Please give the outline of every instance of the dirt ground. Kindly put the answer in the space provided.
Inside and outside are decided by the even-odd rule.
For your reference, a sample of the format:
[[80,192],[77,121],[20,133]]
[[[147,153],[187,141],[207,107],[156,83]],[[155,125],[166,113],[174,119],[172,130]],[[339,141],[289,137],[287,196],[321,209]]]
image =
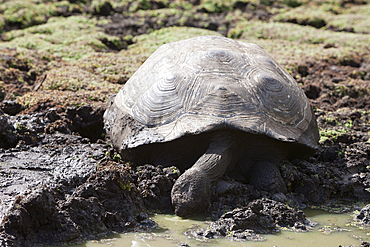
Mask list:
[[[43,244],[77,243],[122,231],[147,231],[157,226],[149,217],[152,212],[173,212],[170,200],[171,187],[181,174],[176,167],[138,166],[122,159],[113,148],[105,134],[102,120],[106,99],[124,84],[135,69],[115,64],[104,71],[98,65],[117,58],[128,57],[129,62],[138,67],[150,53],[151,49],[136,53],[134,44],[141,44],[138,37],[175,26],[192,27],[202,30],[210,30],[229,37],[234,35],[243,18],[252,23],[271,23],[279,18],[279,23],[301,26],[323,25],[300,17],[292,18],[287,15],[280,18],[275,9],[288,8],[284,1],[273,4],[262,4],[269,1],[233,1],[233,7],[221,5],[214,1],[194,1],[183,7],[175,0],[172,7],[161,1],[132,1],[127,5],[116,5],[114,1],[100,1],[102,5],[94,5],[95,1],[70,1],[68,6],[57,6],[55,12],[44,18],[26,22],[5,19],[1,38],[4,43],[12,41],[10,36],[25,35],[16,32],[41,25],[53,18],[79,17],[84,13],[101,21],[96,26],[100,28],[104,51],[99,44],[94,47],[95,54],[75,60],[34,48],[25,51],[18,47],[0,47],[0,170],[0,246],[37,246]],[[186,234],[201,237],[225,236],[225,230],[235,229],[233,238],[258,240],[258,233],[273,232],[280,227],[292,227],[298,230],[307,230],[310,224],[301,210],[314,206],[333,211],[340,211],[360,209],[358,205],[370,203],[370,47],[362,47],[360,51],[352,51],[345,58],[305,56],[294,62],[294,66],[288,62],[283,64],[301,86],[314,108],[320,132],[320,150],[308,160],[283,161],[280,165],[281,172],[288,189],[288,194],[279,196],[255,190],[252,186],[234,181],[232,177],[226,175],[221,180],[229,182],[230,187],[222,192],[215,190],[208,212],[214,221],[210,229],[193,231]],[[344,27],[324,23],[326,29],[333,33],[369,35],[370,30]],[[341,1],[342,8],[354,8],[370,5],[367,1]],[[85,72],[87,80],[97,82],[93,85],[67,84]],[[368,210],[366,206],[355,220],[368,224]],[[320,44],[324,52],[341,45],[330,42]],[[0,1],[0,13],[6,17],[5,5],[10,1]],[[244,214],[243,221],[236,221],[240,214]],[[266,38],[260,37],[260,43],[266,42]],[[164,15],[157,12],[169,9]],[[284,217],[276,219],[279,214]],[[255,216],[261,220],[254,221]],[[66,82],[57,85],[58,81]]]

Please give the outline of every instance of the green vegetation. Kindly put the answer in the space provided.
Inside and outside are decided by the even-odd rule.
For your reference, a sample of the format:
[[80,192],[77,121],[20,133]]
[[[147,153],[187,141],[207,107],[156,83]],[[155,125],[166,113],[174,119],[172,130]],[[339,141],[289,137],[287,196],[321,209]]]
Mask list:
[[274,20],[278,21],[296,23],[302,25],[307,25],[312,26],[316,28],[320,28],[326,26],[327,22],[325,18],[328,14],[328,12],[323,10],[316,7],[311,9],[309,8],[305,5],[299,7],[291,9],[285,12],[283,12],[275,16],[273,19]]
[[134,51],[138,51],[139,48],[140,53],[146,52],[148,56],[156,50],[160,46],[167,43],[177,41],[188,38],[205,35],[221,35],[216,32],[203,29],[196,28],[182,27],[171,27],[169,28],[165,28],[158,30],[152,32],[148,34],[140,35],[134,38],[135,44],[131,45],[129,50]]
[[[157,0],[153,1],[143,0],[78,0],[71,2],[64,0],[0,0],[0,32],[1,36],[0,53],[16,58],[8,61],[0,60],[0,98],[15,99],[28,108],[41,101],[54,100],[66,105],[98,104],[104,102],[113,93],[117,92],[149,55],[161,45],[170,42],[202,35],[220,35],[219,31],[228,37],[248,42],[258,43],[274,56],[288,71],[295,71],[302,59],[327,60],[334,64],[348,65],[358,54],[363,54],[366,59],[370,59],[370,2],[353,3],[342,0],[309,1],[305,0],[233,0],[229,1],[205,0],[196,5],[190,1],[174,0]],[[159,30],[148,29],[146,34],[134,36],[130,34],[125,37],[112,36],[105,33],[103,27],[112,21],[98,15],[110,10],[119,11],[126,17],[135,19],[135,25],[143,26],[150,17]],[[37,88],[26,93],[8,92],[7,80],[11,79],[23,84],[28,84],[32,88],[32,82],[39,76],[47,77]],[[348,87],[339,85],[333,93],[344,95],[354,93]],[[207,30],[212,22],[223,23],[228,23],[214,27],[218,32]],[[192,20],[203,28],[186,27],[188,20]],[[254,16],[256,10],[268,19],[262,21]],[[352,77],[365,79],[366,73],[360,71]],[[169,20],[178,27],[163,28]],[[367,89],[356,89],[359,94],[368,95]],[[353,32],[336,32],[331,30],[340,30]],[[127,46],[131,41],[135,44]],[[26,67],[28,72],[23,72]]]
[[330,43],[347,48],[358,50],[363,49],[369,49],[370,35],[347,33],[341,33],[313,28],[308,26],[302,26],[288,23],[268,22],[263,22],[259,21],[249,22],[239,22],[235,28],[231,29],[228,35],[232,38],[240,38],[245,39],[251,37],[261,39],[276,40],[284,40],[292,42],[297,41],[304,44],[325,44]]
[[48,16],[53,16],[57,14],[57,10],[56,6],[49,2],[43,3],[44,2],[39,3],[35,1],[11,0],[13,1],[6,1],[0,5],[0,14],[2,14],[0,18],[0,33],[4,32],[5,24],[16,25],[22,28],[24,28],[39,24],[46,23]]
[[323,130],[321,129],[319,130],[320,134],[320,138],[319,142],[322,143],[329,140],[329,141],[334,142],[336,141],[338,137],[347,133],[348,131],[347,129],[343,128],[339,128],[335,130],[333,129],[329,129]]
[[296,8],[286,9],[280,13],[274,16],[273,20],[283,22],[287,22],[296,23],[302,25],[307,25],[319,28],[349,31],[359,33],[370,33],[370,5],[359,5],[347,7],[343,6],[343,3],[338,2],[327,3],[329,2],[320,4],[316,3],[309,3]]
[[131,190],[133,187],[129,181],[119,181],[119,186],[122,190],[126,190],[131,191]]
[[61,57],[64,59],[69,59],[76,60],[91,52],[99,51],[103,51],[107,49],[106,45],[101,40],[107,40],[113,42],[119,42],[119,38],[107,35],[95,25],[107,23],[107,21],[98,21],[95,19],[90,19],[80,16],[73,16],[68,18],[58,17],[50,18],[46,24],[36,26],[21,30],[17,30],[8,32],[2,36],[3,40],[8,42],[0,44],[2,47],[13,47],[24,48],[30,50],[37,50],[40,52],[45,52],[51,54],[56,57]]
[[[80,16],[65,17],[51,17],[47,23],[23,29],[10,31],[2,35],[4,42],[0,44],[0,48],[9,49],[16,47],[23,57],[27,58],[30,68],[36,61],[32,60],[36,53],[38,58],[42,56],[47,64],[46,78],[43,82],[40,90],[30,92],[18,98],[19,102],[27,108],[41,101],[47,101],[52,97],[55,101],[73,105],[79,105],[83,102],[105,102],[112,93],[117,92],[120,88],[153,51],[165,43],[201,35],[217,35],[216,32],[200,29],[181,27],[166,28],[144,35],[134,37],[135,44],[120,52],[113,52],[105,45],[109,42],[114,43],[116,47],[122,47],[120,38],[106,34],[97,25],[107,24],[108,20],[98,20],[94,18],[88,18]],[[37,74],[42,74],[46,67],[38,69]],[[23,82],[23,76],[18,80]]]
[[[231,38],[237,38],[247,42],[257,43],[263,47],[269,52],[282,64],[288,69],[294,67],[298,66],[302,58],[317,60],[328,60],[335,64],[347,64],[355,58],[359,53],[366,54],[370,54],[370,34],[362,34],[339,32],[335,32],[327,30],[317,29],[313,27],[288,23],[253,21],[238,22],[235,27],[230,30],[228,36]],[[331,48],[326,48],[328,46]]]

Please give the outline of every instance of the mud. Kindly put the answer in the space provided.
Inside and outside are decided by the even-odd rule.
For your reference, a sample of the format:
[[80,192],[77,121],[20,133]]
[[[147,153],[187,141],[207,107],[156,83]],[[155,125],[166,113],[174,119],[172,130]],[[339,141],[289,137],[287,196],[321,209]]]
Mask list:
[[[1,225],[1,246],[34,246],[38,244],[60,244],[68,242],[77,242],[124,231],[146,231],[157,226],[148,218],[147,210],[167,212],[173,212],[170,202],[170,191],[174,182],[179,177],[179,170],[174,167],[165,168],[148,165],[134,168],[123,162],[115,151],[101,139],[93,141],[101,129],[103,108],[94,109],[88,106],[63,108],[45,107],[44,103],[34,108],[34,112],[28,115],[11,116],[2,114],[2,126],[13,139],[13,147],[4,147],[0,154],[1,165],[0,170],[1,191],[0,195],[1,205],[0,217]],[[99,126],[87,138],[77,131],[87,126]],[[10,144],[8,136],[4,136],[4,144]]]
[[215,238],[226,237],[232,240],[237,240],[264,241],[265,239],[258,234],[270,234],[279,231],[279,228],[284,227],[288,227],[300,232],[310,230],[308,229],[316,224],[308,220],[302,211],[293,209],[282,203],[264,198],[252,201],[245,207],[237,208],[224,214],[216,221],[211,223],[207,229],[191,229],[186,232],[186,234],[197,239],[208,238]]
[[[150,212],[174,212],[170,202],[170,190],[181,172],[175,167],[164,168],[147,165],[138,167],[123,160],[111,147],[108,140],[104,140],[104,133],[102,129],[102,114],[105,108],[85,106],[64,108],[50,101],[41,103],[14,116],[2,113],[2,150],[0,155],[1,165],[1,240],[2,246],[35,246],[42,243],[55,244],[78,242],[111,234],[115,232],[149,230],[157,225],[148,218]],[[245,240],[264,240],[257,234],[277,231],[281,227],[292,227],[297,230],[309,230],[309,225],[303,213],[295,208],[305,209],[313,205],[324,205],[335,209],[340,203],[369,202],[370,171],[369,162],[370,146],[368,142],[369,116],[364,110],[367,104],[351,108],[345,107],[335,111],[316,110],[319,125],[323,130],[341,128],[351,121],[353,126],[322,141],[321,150],[307,160],[284,161],[281,165],[281,172],[288,189],[288,194],[273,195],[255,190],[252,186],[238,182],[229,174],[224,176],[213,192],[213,199],[208,212],[214,221],[208,229],[193,229],[188,232],[189,236],[207,238],[226,237]],[[320,93],[316,99],[324,103],[327,96],[339,102],[341,96],[325,95],[326,87],[320,87]],[[364,208],[357,218],[367,224],[368,209]],[[4,108],[15,104],[3,102]],[[305,85],[313,85],[318,82],[313,80]],[[90,131],[80,131],[90,126]]]
[[[1,66],[0,80],[4,83],[0,93],[0,191],[0,246],[37,246],[43,244],[61,244],[81,242],[122,231],[148,231],[157,225],[148,218],[151,212],[173,212],[170,199],[170,190],[181,172],[175,167],[162,168],[150,165],[138,166],[122,159],[105,137],[102,118],[105,108],[97,105],[62,106],[50,100],[39,103],[28,109],[13,100],[18,96],[37,89],[37,82],[42,79],[43,70],[47,70],[46,59],[37,53],[32,58],[35,63],[28,63],[27,59],[14,49],[1,48]],[[198,238],[209,238],[226,237],[242,240],[263,240],[258,234],[275,232],[286,226],[298,231],[308,231],[311,223],[300,210],[314,206],[323,206],[327,209],[341,211],[342,205],[370,201],[370,143],[369,139],[370,125],[370,62],[364,54],[357,54],[342,61],[328,59],[316,60],[304,59],[290,72],[301,86],[314,107],[321,135],[320,150],[308,160],[283,161],[279,166],[289,193],[273,195],[255,190],[252,186],[239,182],[230,174],[224,176],[214,190],[208,213],[213,221],[208,229],[191,229],[186,234]],[[113,21],[101,27],[109,34],[120,37],[121,45],[105,42],[108,47],[114,51],[124,49],[134,42],[134,36],[169,26],[183,26],[198,27],[217,31],[224,35],[236,24],[227,20],[227,11],[211,12],[205,8],[198,8],[190,17],[181,11],[161,17],[153,15],[143,15],[139,12],[128,17],[122,14],[138,2],[133,1],[132,5],[118,9],[107,3],[99,9],[87,5],[86,9],[60,7],[57,14],[61,16],[79,15],[84,12]],[[249,19],[267,20],[272,17],[268,6],[237,1],[232,8],[249,13]],[[359,210],[355,220],[366,226],[370,223],[370,207],[365,207]],[[160,1],[150,1],[152,9],[163,9]],[[13,23],[7,23],[5,30],[24,28]],[[327,50],[334,44],[325,44]],[[191,1],[198,6],[200,1]],[[360,246],[370,246],[365,242]]]
[[[131,184],[136,180],[131,175],[130,167],[115,162],[107,157],[110,147],[102,142],[92,143],[90,139],[75,135],[53,131],[44,134],[56,120],[50,124],[50,115],[54,113],[54,118],[63,119],[60,114],[55,113],[55,109],[51,108],[43,114],[38,114],[25,116],[9,117],[8,121],[14,125],[18,143],[16,147],[5,150],[0,153],[1,167],[1,189],[0,198],[2,207],[0,213],[2,246],[33,246],[39,243],[48,244],[59,244],[67,242],[76,242],[127,230],[137,230],[155,227],[155,223],[148,219],[144,206],[144,200],[136,186]],[[61,122],[66,125],[63,132],[72,132],[67,123]],[[82,108],[75,112],[85,112]]]

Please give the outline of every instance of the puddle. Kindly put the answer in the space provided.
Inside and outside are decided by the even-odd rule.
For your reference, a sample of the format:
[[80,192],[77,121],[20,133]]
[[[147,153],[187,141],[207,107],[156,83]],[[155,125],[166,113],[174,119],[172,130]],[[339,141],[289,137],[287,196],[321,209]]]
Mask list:
[[129,233],[121,234],[97,241],[90,241],[81,245],[75,245],[72,247],[103,247],[107,246],[156,247],[176,247],[183,243],[185,243],[192,247],[197,246],[204,246],[209,247],[218,246],[241,247],[254,247],[279,246],[290,247],[299,246],[299,247],[353,245],[359,246],[362,241],[370,241],[370,237],[366,234],[370,232],[370,229],[366,228],[360,229],[346,225],[352,220],[350,214],[339,214],[329,213],[319,210],[306,210],[305,212],[308,218],[318,223],[312,232],[298,233],[285,230],[277,234],[263,235],[267,240],[263,242],[240,242],[223,239],[215,239],[204,241],[197,240],[189,238],[183,234],[189,228],[198,225],[206,227],[205,221],[197,220],[183,219],[173,215],[166,215],[162,214],[156,215],[151,218],[156,221],[162,229],[152,233]]

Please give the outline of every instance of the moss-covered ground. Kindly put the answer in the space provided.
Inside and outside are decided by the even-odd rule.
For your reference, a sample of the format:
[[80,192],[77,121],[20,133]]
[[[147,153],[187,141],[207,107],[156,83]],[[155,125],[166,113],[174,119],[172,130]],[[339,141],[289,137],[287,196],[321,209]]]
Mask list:
[[[201,1],[129,0],[81,0],[77,1],[35,0],[9,1],[4,0],[0,2],[0,32],[1,36],[0,51],[0,97],[4,100],[16,100],[26,108],[49,99],[63,105],[99,104],[105,102],[109,96],[118,90],[149,55],[162,44],[169,42],[201,35],[222,35],[247,42],[258,43],[275,56],[277,60],[291,72],[297,72],[299,67],[308,60],[326,61],[336,65],[368,64],[370,49],[370,1],[307,1],[293,0],[271,1],[266,0],[236,1],[205,0]],[[359,69],[356,73],[367,77],[368,71]]]

